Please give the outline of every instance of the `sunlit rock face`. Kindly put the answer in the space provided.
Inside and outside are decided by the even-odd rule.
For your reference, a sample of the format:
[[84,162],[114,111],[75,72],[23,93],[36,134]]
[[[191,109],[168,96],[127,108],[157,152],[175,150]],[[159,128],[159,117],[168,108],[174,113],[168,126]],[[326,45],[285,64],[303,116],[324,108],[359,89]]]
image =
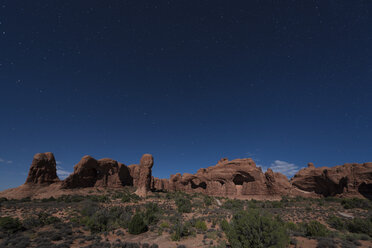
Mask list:
[[130,174],[133,179],[133,186],[137,188],[136,193],[137,195],[142,196],[146,196],[149,191],[151,190],[152,174],[152,169],[154,162],[153,156],[150,154],[144,154],[140,160],[140,164],[136,164],[128,166],[130,173]]
[[53,153],[49,152],[45,153],[41,153],[35,154],[31,165],[29,171],[28,176],[25,183],[28,184],[51,184],[59,181],[59,179],[57,175],[56,162]]
[[251,159],[237,159],[230,161],[224,157],[215,166],[199,169],[196,174],[185,173],[182,175],[179,173],[171,176],[168,182],[154,178],[153,188],[156,190],[175,191],[196,192],[219,196],[227,196],[272,195],[284,195],[289,193],[291,186],[286,176],[269,170],[265,173],[262,172],[261,168],[256,166],[255,162]]
[[301,169],[291,180],[292,184],[302,190],[326,196],[333,196],[341,194],[348,196],[363,196],[371,199],[372,191],[372,163],[365,163],[361,164],[355,163],[349,163],[333,167],[321,167],[317,168],[311,163],[309,163],[307,168]]

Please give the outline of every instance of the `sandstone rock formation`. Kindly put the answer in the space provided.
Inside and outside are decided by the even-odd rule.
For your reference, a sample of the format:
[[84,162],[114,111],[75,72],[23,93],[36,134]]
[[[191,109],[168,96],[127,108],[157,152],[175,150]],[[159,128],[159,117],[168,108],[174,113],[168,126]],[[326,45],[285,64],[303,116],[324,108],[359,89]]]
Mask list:
[[155,190],[160,190],[194,192],[206,193],[210,195],[227,196],[272,195],[288,195],[292,187],[285,176],[279,173],[275,173],[271,170],[269,170],[264,174],[259,166],[258,168],[252,159],[237,159],[230,161],[226,159],[221,159],[217,165],[209,167],[205,169],[199,169],[196,174],[185,173],[182,175],[179,173],[171,176],[168,183],[159,179],[153,179],[153,185]]
[[151,190],[152,172],[153,162],[154,164],[153,156],[150,154],[144,154],[141,159],[139,165],[137,164],[132,165],[128,166],[130,173],[130,174],[133,179],[133,186],[137,187],[136,194],[142,196],[146,196],[149,191]]
[[39,153],[34,156],[29,172],[28,176],[25,183],[28,184],[51,184],[59,181],[59,179],[56,172],[57,172],[56,167],[56,162],[53,153],[49,152],[45,153]]
[[79,163],[74,166],[74,172],[62,182],[62,188],[71,188],[94,187],[111,187],[115,188],[133,184],[132,183],[128,168],[123,164],[119,163],[116,161],[108,158],[97,160],[89,156],[84,156]]
[[333,167],[321,167],[317,168],[311,163],[309,163],[307,168],[301,169],[291,180],[292,184],[302,190],[319,194],[325,196],[334,196],[340,194],[351,196],[356,196],[361,195],[371,199],[372,195],[372,163],[356,164],[358,163],[350,163]]
[[353,163],[332,167],[322,167],[316,168],[313,163],[309,163],[307,168],[301,169],[289,182],[286,176],[280,173],[276,173],[269,169],[264,173],[256,165],[252,159],[236,159],[230,161],[226,158],[222,158],[215,166],[200,169],[194,174],[187,173],[171,175],[170,179],[161,179],[152,177],[152,169],[154,162],[153,156],[145,153],[138,164],[128,166],[108,158],[97,160],[89,156],[84,156],[74,167],[74,172],[63,181],[59,180],[56,172],[56,162],[53,153],[40,153],[35,155],[25,184],[15,189],[8,190],[2,195],[7,196],[32,197],[36,194],[43,195],[50,195],[49,191],[53,191],[55,195],[64,194],[68,189],[98,187],[119,188],[125,186],[133,186],[137,188],[136,193],[141,196],[146,196],[149,191],[182,191],[192,193],[196,192],[219,196],[243,198],[258,197],[263,199],[276,198],[284,195],[293,196],[315,197],[328,196],[362,196],[372,199],[372,163],[357,164]]

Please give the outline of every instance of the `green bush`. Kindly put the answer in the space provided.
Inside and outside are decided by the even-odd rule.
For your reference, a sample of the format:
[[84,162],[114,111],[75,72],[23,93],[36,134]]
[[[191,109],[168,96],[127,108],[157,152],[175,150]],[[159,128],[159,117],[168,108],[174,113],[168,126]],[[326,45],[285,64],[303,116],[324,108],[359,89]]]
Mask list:
[[121,198],[121,202],[125,203],[128,202],[137,202],[141,199],[138,195],[129,193],[124,193]]
[[128,228],[129,233],[137,235],[145,232],[149,229],[148,228],[144,221],[143,215],[138,213],[136,214],[135,214],[129,223]]
[[213,197],[208,196],[204,196],[204,205],[208,207],[208,206],[212,205],[213,201]]
[[329,202],[339,202],[343,201],[339,198],[337,198],[329,196],[324,198],[323,197],[324,201]]
[[22,229],[23,228],[21,223],[17,218],[7,217],[0,217],[0,230],[1,232],[9,234],[14,233]]
[[244,202],[240,200],[233,199],[229,199],[225,201],[222,206],[223,208],[233,210],[242,210],[244,207]]
[[195,228],[202,231],[206,231],[207,230],[207,226],[205,222],[200,220],[197,220],[195,224]]
[[371,201],[367,200],[368,199],[352,198],[344,198],[346,199],[342,199],[341,203],[345,209],[361,208],[362,209],[372,209],[372,205]]
[[257,202],[252,200],[247,202],[247,207],[250,208],[257,208]]
[[356,233],[366,234],[372,237],[372,221],[369,219],[354,218],[354,219],[347,224],[347,228],[350,232],[355,233]]
[[120,227],[127,228],[129,223],[131,219],[131,212],[123,208],[119,207],[113,207],[109,209],[103,208],[101,209],[94,205],[88,205],[81,211],[83,218],[78,221],[88,227],[92,233],[96,233],[101,232],[113,230]]
[[289,243],[289,235],[285,227],[285,224],[276,218],[274,218],[270,215],[260,213],[258,210],[252,209],[249,211],[241,211],[234,215],[229,225],[225,220],[221,224],[222,228],[226,234],[230,244],[232,247],[245,248],[286,247]]
[[175,203],[177,206],[179,212],[182,213],[190,213],[192,209],[192,205],[190,200],[187,198],[180,196],[175,199]]
[[168,222],[165,221],[161,223],[160,226],[162,228],[169,228],[170,227]]
[[181,222],[177,222],[172,228],[172,232],[173,232],[171,236],[172,241],[178,241],[183,237],[189,236],[193,233],[192,228],[192,226],[190,222],[183,223]]
[[226,219],[222,220],[222,221],[220,225],[221,229],[226,233],[230,230],[230,226]]
[[337,230],[345,230],[347,226],[347,225],[345,220],[333,215],[328,218],[327,223],[333,228]]
[[99,207],[98,204],[93,202],[89,200],[85,200],[87,201],[82,202],[82,207],[80,212],[82,216],[91,216],[98,211],[99,211]]
[[49,198],[45,198],[41,199],[41,202],[52,202],[57,200],[52,196]]
[[80,202],[86,199],[84,198],[86,197],[79,195],[62,195],[62,196],[56,199],[58,203],[59,202],[71,203],[74,202]]
[[42,225],[47,225],[57,223],[61,221],[60,219],[47,213],[43,212],[42,212],[38,214],[38,218],[40,221]]
[[159,217],[160,209],[158,205],[150,202],[151,203],[147,203],[145,207],[146,207],[146,209],[144,215],[144,220],[147,225],[155,224],[159,221]]
[[325,237],[327,236],[329,232],[327,228],[322,224],[317,221],[312,221],[310,222],[305,224],[305,235],[309,237]]
[[280,201],[272,201],[271,204],[272,208],[282,208],[283,207],[283,203]]
[[90,199],[94,202],[99,202],[101,203],[110,202],[110,198],[108,196],[104,195],[90,195],[89,198]]

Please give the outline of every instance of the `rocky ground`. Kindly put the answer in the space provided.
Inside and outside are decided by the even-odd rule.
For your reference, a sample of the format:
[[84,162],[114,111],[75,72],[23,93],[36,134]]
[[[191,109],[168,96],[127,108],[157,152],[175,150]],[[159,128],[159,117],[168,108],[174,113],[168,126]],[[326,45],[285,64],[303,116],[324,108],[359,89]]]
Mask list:
[[[298,197],[292,198],[285,197],[277,201],[240,200],[209,196],[201,194],[187,194],[179,192],[168,193],[154,192],[142,198],[134,194],[134,188],[127,187],[119,189],[92,188],[88,191],[77,191],[72,195],[66,195],[55,198],[33,199],[27,198],[16,200],[1,198],[0,215],[0,247],[165,247],[237,247],[268,247],[270,243],[277,247],[372,247],[372,203],[365,199],[342,199],[333,197],[314,199]],[[252,235],[258,230],[260,231],[258,236]]]

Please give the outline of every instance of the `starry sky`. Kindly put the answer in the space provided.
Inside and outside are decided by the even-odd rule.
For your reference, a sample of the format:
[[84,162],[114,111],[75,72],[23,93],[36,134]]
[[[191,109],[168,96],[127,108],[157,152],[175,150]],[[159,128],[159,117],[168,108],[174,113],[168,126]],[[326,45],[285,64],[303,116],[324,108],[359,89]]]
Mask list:
[[222,156],[230,159],[250,157],[265,169],[270,167],[289,176],[309,162],[314,162],[316,166],[331,166],[348,162],[367,162],[372,160],[372,0],[312,0],[307,1],[269,0],[236,1],[206,0],[148,1],[48,0],[2,0],[0,9],[0,190],[20,185],[24,182],[34,153],[52,151],[58,162],[58,172],[62,179],[70,172],[81,157],[88,154],[98,159],[109,157],[129,165],[138,162],[143,153],[152,153],[155,159],[152,175],[165,178],[177,172],[195,173],[198,168],[214,165]]

